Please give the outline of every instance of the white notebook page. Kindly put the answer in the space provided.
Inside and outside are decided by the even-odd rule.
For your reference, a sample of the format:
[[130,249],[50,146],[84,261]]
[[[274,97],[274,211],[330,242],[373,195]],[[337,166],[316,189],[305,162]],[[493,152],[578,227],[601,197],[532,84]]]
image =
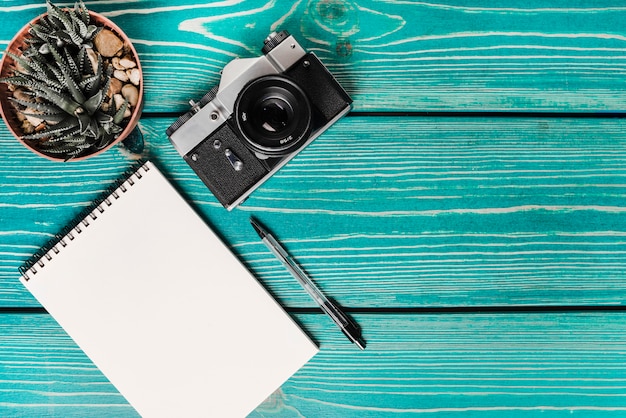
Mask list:
[[125,183],[126,192],[118,191],[119,199],[110,197],[111,205],[101,204],[104,211],[94,210],[97,219],[87,216],[88,226],[79,223],[80,233],[73,231],[74,240],[64,238],[65,248],[60,243],[48,253],[51,258],[43,257],[44,267],[35,264],[36,275],[28,271],[22,281],[25,285],[134,407],[144,417],[244,416],[250,412],[311,358],[319,350],[175,190],[154,165],[148,162],[137,171],[142,177],[130,176],[133,185]]

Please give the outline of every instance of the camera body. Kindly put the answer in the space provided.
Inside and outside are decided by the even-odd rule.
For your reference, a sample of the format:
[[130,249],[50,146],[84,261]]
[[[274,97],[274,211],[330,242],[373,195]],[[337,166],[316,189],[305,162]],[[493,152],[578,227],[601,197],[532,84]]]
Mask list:
[[317,57],[312,53],[307,53],[287,31],[270,34],[265,41],[262,56],[254,58],[235,59],[224,67],[219,85],[213,88],[198,103],[190,102],[192,108],[167,129],[167,135],[175,148],[226,209],[230,210],[245,200],[252,192],[300,151],[351,109],[352,100]]

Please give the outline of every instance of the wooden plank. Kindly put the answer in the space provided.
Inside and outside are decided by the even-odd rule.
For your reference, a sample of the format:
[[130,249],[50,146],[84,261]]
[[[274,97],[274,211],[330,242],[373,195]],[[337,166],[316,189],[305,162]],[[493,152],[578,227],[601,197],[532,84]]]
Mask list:
[[[626,228],[625,184],[626,170],[626,121],[618,119],[569,119],[375,118],[346,117],[307,148],[233,212],[226,212],[171,146],[163,133],[171,119],[145,119],[140,123],[146,139],[145,157],[153,160],[281,301],[291,307],[311,307],[311,300],[263,246],[247,223],[252,213],[267,224],[322,287],[344,304],[353,307],[409,307],[519,305],[596,305],[621,304],[626,297]],[[35,302],[18,283],[17,268],[133,163],[116,149],[95,159],[66,165],[34,158],[16,142],[0,132],[0,306],[36,306]],[[399,127],[390,136],[390,126]]]
[[[626,321],[623,313],[532,313],[513,315],[354,315],[363,328],[369,346],[361,353],[322,314],[298,315],[298,319],[320,344],[321,352],[253,413],[251,417],[280,416],[338,416],[345,417],[419,415],[442,417],[478,414],[485,417],[525,417],[529,414],[557,417],[573,414],[592,414],[596,416],[623,416],[626,410]],[[124,400],[48,315],[0,315],[0,416],[136,416]]]
[[111,384],[49,315],[34,315],[2,314],[0,318],[0,407],[0,416],[138,416],[134,410]]
[[[462,1],[419,2],[333,1],[307,2],[212,2],[185,0],[174,3],[165,1],[101,2],[90,4],[91,8],[109,17],[128,32],[139,51],[146,75],[146,112],[182,112],[189,99],[198,99],[219,81],[219,70],[234,57],[258,57],[264,38],[274,29],[289,29],[305,47],[317,53],[346,87],[355,100],[355,109],[362,111],[528,110],[577,112],[600,111],[623,111],[626,64],[624,51],[626,7],[614,0],[564,2],[532,0],[524,3],[505,1],[497,4]],[[0,9],[0,45],[6,45],[17,29],[45,10],[42,1],[4,1]]]
[[[437,306],[553,304],[621,304],[624,298],[621,287],[626,269],[624,185],[624,138],[622,121],[599,120],[399,118],[349,119],[310,147],[254,195],[242,209],[261,214],[305,267],[330,293],[355,306]],[[250,261],[265,281],[290,278],[270,257]]]
[[[626,323],[623,315],[587,314],[473,315],[432,316],[406,315],[356,316],[364,328],[368,349],[357,354],[334,332],[331,337],[343,348],[323,350],[317,358],[283,389],[288,400],[293,392],[296,409],[304,416],[315,416],[317,408],[322,408],[325,416],[384,416],[433,414],[440,416],[477,415],[491,417],[525,417],[533,413],[560,416],[577,412],[619,416],[624,413],[625,400],[624,381],[624,342],[622,329]],[[331,329],[322,326],[322,345]]]

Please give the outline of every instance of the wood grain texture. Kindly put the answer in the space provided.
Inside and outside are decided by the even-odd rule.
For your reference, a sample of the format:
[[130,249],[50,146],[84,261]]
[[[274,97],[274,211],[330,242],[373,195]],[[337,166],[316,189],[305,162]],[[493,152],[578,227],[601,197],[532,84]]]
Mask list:
[[[617,417],[626,413],[626,360],[623,348],[626,343],[626,324],[622,314],[536,314],[517,315],[355,315],[365,330],[368,348],[361,353],[322,315],[298,315],[298,319],[321,347],[321,352],[254,412],[250,417],[318,417],[440,416],[523,417],[532,416],[557,417],[574,415]],[[65,334],[45,315],[2,315],[0,319],[0,416],[43,416],[64,417],[77,416],[130,417],[136,415],[123,399]]]
[[[618,0],[528,1],[447,0],[443,1],[304,0],[294,1],[105,0],[88,2],[88,7],[112,19],[135,41],[145,73],[146,105],[140,127],[146,143],[141,157],[153,160],[190,202],[279,301],[291,311],[322,348],[318,355],[253,413],[251,417],[529,417],[626,417],[626,314],[618,310],[626,302],[626,121],[608,117],[624,113],[626,82],[626,6]],[[0,409],[0,416],[135,417],[134,411],[48,315],[10,313],[39,306],[18,282],[17,267],[124,173],[137,159],[119,147],[87,162],[63,165],[38,159],[0,129],[0,311]],[[219,81],[219,72],[232,58],[259,56],[264,37],[275,29],[287,29],[307,48],[317,53],[354,98],[355,114],[340,121],[231,213],[226,212],[170,145],[164,132],[178,115]],[[324,291],[354,311],[369,347],[361,353],[325,317],[307,309],[313,306],[308,296],[259,242],[247,221],[252,214],[268,225]],[[41,0],[7,0],[0,3],[0,50],[19,28],[46,9]],[[482,306],[503,308],[479,315]],[[522,117],[529,114],[555,112],[543,117]],[[415,313],[440,307],[439,314]],[[442,117],[423,117],[428,112],[441,112]],[[468,111],[475,117],[450,117]],[[494,110],[511,117],[488,116]]]
[[[335,333],[321,325],[322,345],[328,333],[339,344],[335,350],[325,350],[282,389],[289,396],[293,386],[295,399],[302,404],[294,408],[304,416],[318,416],[319,412],[338,417],[417,416],[423,415],[500,417],[561,416],[580,413],[598,416],[623,416],[625,403],[624,386],[624,315],[531,314],[527,315],[463,315],[439,316],[386,315],[379,323],[379,316],[356,316],[357,320],[366,328],[367,351],[357,353]],[[305,322],[308,329],[319,330]]]
[[[228,214],[169,144],[163,132],[172,120],[158,118],[141,120],[146,146],[143,157],[153,160],[281,301],[289,307],[311,307],[313,302],[256,238],[247,221],[252,213],[266,223],[323,288],[348,307],[407,307],[548,305],[620,305],[626,298],[626,208],[625,203],[626,149],[625,121],[614,119],[561,119],[348,117],[332,127],[253,194],[241,207]],[[119,149],[87,162],[67,165],[59,173],[59,165],[33,158],[19,144],[0,133],[0,198],[1,212],[0,305],[16,306],[36,304],[17,280],[18,266],[65,225],[134,163],[120,155]]]
[[[626,86],[625,31],[626,6],[615,0],[587,2],[505,1],[496,3],[471,0],[442,2],[345,0],[309,1],[210,1],[185,0],[173,3],[168,1],[90,2],[90,8],[110,18],[126,31],[138,49],[146,76],[146,112],[179,112],[186,108],[189,99],[198,99],[219,81],[219,70],[233,58],[259,56],[263,39],[274,29],[288,29],[307,48],[316,52],[353,96],[356,110],[365,111],[523,110],[579,112],[598,111],[624,111]],[[43,1],[4,1],[0,7],[0,20],[5,23],[0,28],[0,46],[8,42],[22,22],[27,22],[44,10]]]

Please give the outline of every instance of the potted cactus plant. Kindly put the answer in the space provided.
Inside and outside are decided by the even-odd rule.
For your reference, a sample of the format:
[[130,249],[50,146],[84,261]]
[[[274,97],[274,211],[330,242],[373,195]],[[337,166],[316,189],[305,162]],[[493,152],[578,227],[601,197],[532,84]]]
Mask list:
[[35,19],[22,29],[10,43],[0,65],[0,107],[4,121],[14,136],[34,152],[50,159],[65,161],[83,159],[108,149],[126,137],[136,126],[142,109],[143,83],[140,63],[136,52],[126,35],[110,20],[87,9],[81,0],[74,8],[62,9],[47,0],[47,13]]

